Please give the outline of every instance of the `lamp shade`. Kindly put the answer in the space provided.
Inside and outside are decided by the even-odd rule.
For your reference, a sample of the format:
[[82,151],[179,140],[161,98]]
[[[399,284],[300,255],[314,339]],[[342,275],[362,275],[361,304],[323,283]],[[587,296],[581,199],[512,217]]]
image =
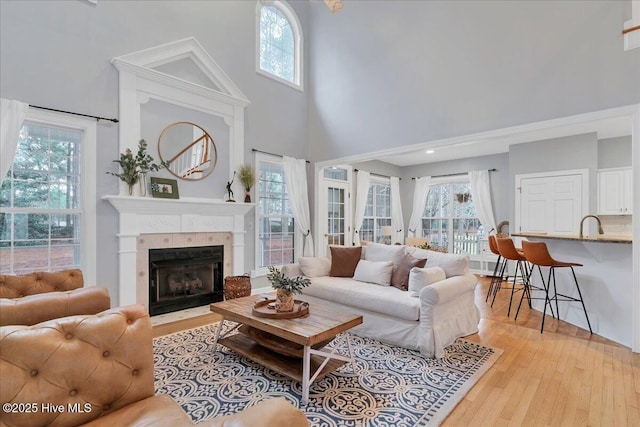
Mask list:
[[381,235],[386,237],[388,236],[392,236],[392,227],[390,226],[382,226],[381,229]]

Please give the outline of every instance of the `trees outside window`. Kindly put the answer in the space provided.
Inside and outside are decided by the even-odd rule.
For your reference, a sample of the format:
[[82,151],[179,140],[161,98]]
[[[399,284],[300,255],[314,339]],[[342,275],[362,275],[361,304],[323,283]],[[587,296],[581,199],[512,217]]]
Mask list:
[[299,89],[302,89],[302,32],[300,24],[295,13],[287,3],[282,1],[274,1],[267,3],[258,2],[257,21],[257,46],[257,72]]
[[466,182],[449,182],[432,185],[429,190],[422,220],[422,236],[428,238],[431,246],[440,247],[452,253],[475,255],[480,254],[480,238],[485,234],[481,226],[471,196],[470,184]]
[[81,156],[83,133],[79,130],[35,123],[25,122],[21,130],[15,158],[12,166],[0,189],[0,274],[20,274],[38,270],[55,270],[81,267],[82,202],[81,188]]
[[284,177],[284,169],[281,163],[258,161],[258,251],[257,268],[263,268],[273,265],[289,264],[294,262],[295,236],[295,224],[289,201],[286,183]]
[[382,226],[391,226],[391,213],[390,190],[390,185],[381,183],[372,183],[369,189],[363,222],[360,232],[360,239],[364,241],[369,241],[383,243],[389,243],[382,234]]

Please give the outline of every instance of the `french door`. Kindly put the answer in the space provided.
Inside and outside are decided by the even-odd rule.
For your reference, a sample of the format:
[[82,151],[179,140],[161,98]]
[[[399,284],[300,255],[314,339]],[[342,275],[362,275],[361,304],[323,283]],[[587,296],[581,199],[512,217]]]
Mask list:
[[322,187],[323,200],[322,215],[322,234],[324,238],[324,243],[320,249],[320,253],[328,254],[328,245],[341,245],[350,244],[351,240],[350,207],[350,197],[349,182],[344,182],[324,179]]

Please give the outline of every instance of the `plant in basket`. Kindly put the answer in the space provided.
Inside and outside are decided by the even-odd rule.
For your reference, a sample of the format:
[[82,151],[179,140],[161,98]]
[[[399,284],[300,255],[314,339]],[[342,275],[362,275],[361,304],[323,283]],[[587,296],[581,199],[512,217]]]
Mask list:
[[303,288],[308,286],[312,283],[309,279],[300,276],[292,278],[293,277],[287,277],[277,268],[273,266],[268,267],[269,273],[267,279],[276,291],[276,296],[275,307],[277,312],[292,312],[295,304],[294,294],[300,294]]

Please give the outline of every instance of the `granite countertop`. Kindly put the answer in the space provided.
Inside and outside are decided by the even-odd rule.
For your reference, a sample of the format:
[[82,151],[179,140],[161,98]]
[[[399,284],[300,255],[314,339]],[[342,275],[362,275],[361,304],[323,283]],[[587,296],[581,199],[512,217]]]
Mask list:
[[579,237],[579,235],[554,235],[545,233],[529,232],[513,233],[512,236],[520,237],[533,238],[553,239],[560,240],[571,240],[585,242],[612,243],[620,243],[631,244],[633,240],[631,235],[615,235],[611,234],[593,235]]

